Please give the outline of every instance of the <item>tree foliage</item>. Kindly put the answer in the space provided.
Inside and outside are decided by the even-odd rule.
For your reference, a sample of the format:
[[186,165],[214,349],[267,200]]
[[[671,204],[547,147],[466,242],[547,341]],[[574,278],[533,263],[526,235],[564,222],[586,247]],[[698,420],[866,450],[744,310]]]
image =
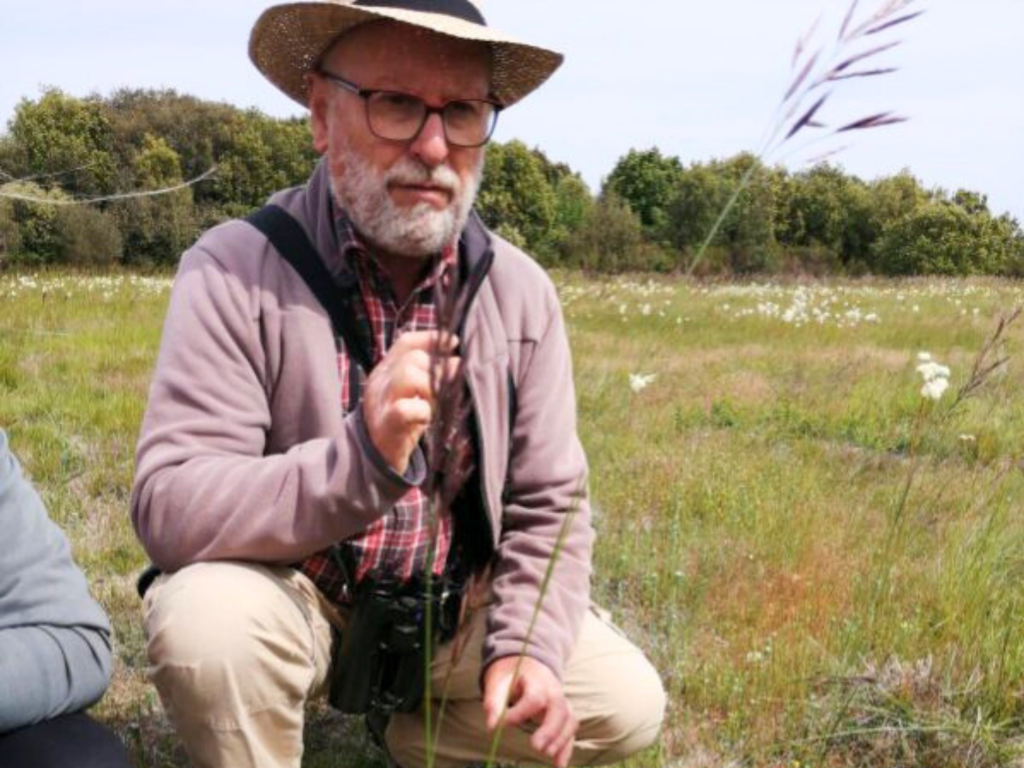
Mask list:
[[107,267],[119,262],[123,254],[123,239],[115,219],[110,215],[90,206],[64,206],[57,209],[55,225],[57,236],[57,250],[59,263],[82,267]]
[[[241,110],[226,104],[207,102],[169,90],[119,90],[106,100],[95,97],[79,99],[50,88],[37,101],[23,100],[16,110],[8,135],[0,136],[0,184],[8,178],[35,180],[44,197],[52,191],[84,199],[124,191],[144,191],[164,188],[197,177],[216,165],[214,180],[166,195],[111,202],[95,208],[102,218],[86,213],[68,213],[61,216],[25,213],[29,209],[17,208],[18,221],[8,214],[4,238],[7,251],[22,261],[46,263],[66,257],[81,262],[88,260],[72,254],[89,232],[95,240],[96,260],[106,261],[113,252],[124,263],[174,262],[202,228],[251,212],[277,190],[305,182],[316,163],[305,119],[273,119],[255,110]],[[55,228],[66,228],[62,252]]]
[[1008,217],[992,218],[983,197],[961,190],[951,200],[941,197],[917,208],[894,223],[885,230],[876,247],[878,265],[886,274],[899,275],[938,274],[942,275],[1009,274],[1018,262],[1022,245],[1020,228]]
[[555,221],[555,196],[537,156],[523,142],[513,141],[506,144],[494,143],[487,148],[485,175],[478,195],[477,206],[483,220],[497,232],[519,245],[544,243]]
[[[120,259],[122,252],[121,236],[115,221],[111,216],[95,208],[34,202],[12,199],[0,199],[0,256],[3,260],[33,266],[57,264],[104,265],[115,263]],[[20,182],[6,186],[8,191],[61,204],[69,199],[67,194],[57,189],[46,189],[32,182]]]
[[72,194],[95,195],[112,193],[116,187],[117,175],[113,154],[114,134],[100,103],[94,99],[83,100],[68,96],[56,89],[50,89],[37,101],[22,100],[16,108],[10,131],[11,137],[24,155],[26,172],[34,176],[56,178],[67,192]]
[[658,239],[664,231],[668,215],[666,210],[678,186],[682,173],[682,165],[677,157],[665,157],[657,147],[641,151],[632,149],[618,162],[604,184],[602,193],[608,192],[625,201],[638,216],[649,239]]
[[[39,265],[58,262],[61,251],[61,244],[57,226],[58,207],[44,202],[37,203],[16,199],[2,199],[0,203],[0,230],[9,233],[16,228],[16,233],[6,236],[7,256],[11,261]],[[30,180],[5,185],[6,191],[43,200],[64,201],[68,196],[60,190],[48,190]]]
[[[750,153],[685,165],[657,148],[629,150],[614,166],[596,200],[578,172],[517,140],[489,145],[476,209],[490,227],[546,264],[582,267],[593,271],[688,270],[728,202],[737,196],[698,265],[701,273],[775,272],[913,274],[1024,274],[1024,234],[1014,218],[993,216],[983,195],[969,190],[927,189],[907,171],[867,182],[826,163],[794,174],[781,167],[768,167]],[[305,183],[317,160],[305,118],[280,119],[166,90],[121,89],[108,97],[76,98],[49,88],[34,100],[22,100],[0,141],[0,183],[4,190],[56,201],[172,187],[217,167],[212,180],[168,194],[107,202],[83,207],[0,199],[0,258],[30,264],[173,263],[201,230],[232,217],[244,216],[280,189]]]
[[[136,197],[115,203],[112,207],[124,238],[126,263],[158,263],[167,259],[167,254],[179,254],[191,244],[197,233],[195,222],[192,188],[185,188],[164,195]],[[134,187],[142,191],[165,189],[179,185],[183,180],[180,155],[163,139],[147,134],[141,147],[132,160]]]

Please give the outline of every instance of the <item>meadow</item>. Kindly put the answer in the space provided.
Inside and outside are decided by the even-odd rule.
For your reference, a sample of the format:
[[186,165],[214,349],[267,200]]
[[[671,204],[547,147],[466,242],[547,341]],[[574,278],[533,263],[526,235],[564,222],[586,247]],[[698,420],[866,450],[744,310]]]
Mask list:
[[[1024,284],[998,280],[714,283],[640,277],[595,279],[556,273],[573,344],[582,440],[589,454],[597,530],[594,594],[654,661],[669,691],[670,707],[660,743],[628,766],[837,766],[1023,766],[1024,760],[1024,318],[1003,332],[988,358],[1009,361],[979,382],[972,365],[1004,314],[1024,303]],[[0,425],[44,497],[116,627],[117,667],[111,690],[93,712],[123,735],[140,767],[187,765],[145,674],[145,651],[134,579],[147,562],[127,519],[133,455],[170,286],[167,276],[0,275]],[[311,707],[305,765],[319,768],[379,765],[357,722],[318,706]],[[919,354],[926,353],[950,369],[950,388],[938,401],[922,397]]]

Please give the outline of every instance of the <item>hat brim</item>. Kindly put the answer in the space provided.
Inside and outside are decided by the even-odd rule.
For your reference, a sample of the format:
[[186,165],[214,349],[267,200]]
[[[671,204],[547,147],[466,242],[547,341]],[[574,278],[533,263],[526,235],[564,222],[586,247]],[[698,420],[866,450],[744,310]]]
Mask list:
[[254,64],[275,86],[301,105],[308,106],[308,94],[305,75],[316,67],[326,51],[339,36],[363,23],[383,18],[398,21],[458,39],[487,43],[492,51],[492,96],[505,106],[514,104],[545,82],[564,60],[561,54],[512,39],[490,28],[446,15],[395,8],[344,5],[339,3],[325,1],[280,4],[264,10],[250,35],[249,54]]

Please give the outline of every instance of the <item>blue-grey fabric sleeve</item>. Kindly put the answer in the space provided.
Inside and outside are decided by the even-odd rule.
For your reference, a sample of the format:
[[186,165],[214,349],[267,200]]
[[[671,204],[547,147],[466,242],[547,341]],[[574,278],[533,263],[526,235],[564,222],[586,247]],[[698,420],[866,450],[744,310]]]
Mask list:
[[97,701],[103,694],[109,682],[111,658],[108,638],[105,633],[92,629],[43,626],[25,626],[0,630],[0,733],[83,709]]
[[81,709],[99,699],[108,684],[111,670],[110,626],[106,615],[89,593],[84,576],[72,561],[69,543],[62,531],[50,520],[38,494],[25,477],[9,449],[6,435],[0,430],[0,612],[0,732],[41,721],[52,716]]

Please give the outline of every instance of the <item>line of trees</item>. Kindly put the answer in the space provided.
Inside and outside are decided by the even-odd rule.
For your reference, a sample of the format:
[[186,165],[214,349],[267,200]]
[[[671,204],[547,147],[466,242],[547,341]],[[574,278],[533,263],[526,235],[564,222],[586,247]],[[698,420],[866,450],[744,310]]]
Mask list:
[[543,154],[515,142],[493,148],[498,173],[486,176],[479,203],[485,219],[499,231],[526,244],[547,262],[605,272],[634,270],[687,271],[742,179],[749,174],[749,181],[697,266],[698,274],[779,273],[917,275],[998,274],[1024,276],[1024,233],[1015,218],[992,215],[984,195],[966,190],[925,189],[908,171],[867,182],[825,163],[794,174],[781,167],[769,167],[750,154],[684,166],[677,157],[665,156],[657,149],[632,150],[620,159],[593,199],[579,178],[564,166],[551,163]]
[[272,191],[304,182],[316,161],[304,119],[275,120],[259,112],[201,100],[171,91],[119,90],[107,98],[78,99],[51,88],[35,101],[23,100],[16,109],[7,133],[0,137],[0,180],[13,179],[2,188],[6,192],[59,201],[173,187],[201,175],[216,164],[217,171],[208,181],[164,195],[135,197],[96,204],[70,206],[41,204],[0,198],[0,251],[11,261],[32,265],[66,263],[82,265],[174,263],[202,230],[229,218],[244,215],[263,204]]
[[[549,160],[541,150],[514,141],[490,144],[477,208],[489,226],[534,254],[542,263],[601,272],[687,270],[723,208],[747,174],[750,180],[697,267],[701,274],[800,272],[818,274],[1024,274],[1024,233],[1013,217],[992,215],[983,194],[925,188],[908,172],[867,182],[826,163],[797,173],[766,165],[750,154],[688,165],[655,149],[631,150],[620,159],[595,195],[569,166]],[[61,206],[0,198],[0,260],[31,265],[172,264],[204,228],[255,209],[275,190],[305,182],[316,161],[305,119],[281,119],[164,90],[120,90],[107,97],[76,98],[52,88],[35,100],[22,100],[0,141],[0,183],[3,191],[57,201],[171,187],[218,167],[212,179],[168,194],[87,205]]]

